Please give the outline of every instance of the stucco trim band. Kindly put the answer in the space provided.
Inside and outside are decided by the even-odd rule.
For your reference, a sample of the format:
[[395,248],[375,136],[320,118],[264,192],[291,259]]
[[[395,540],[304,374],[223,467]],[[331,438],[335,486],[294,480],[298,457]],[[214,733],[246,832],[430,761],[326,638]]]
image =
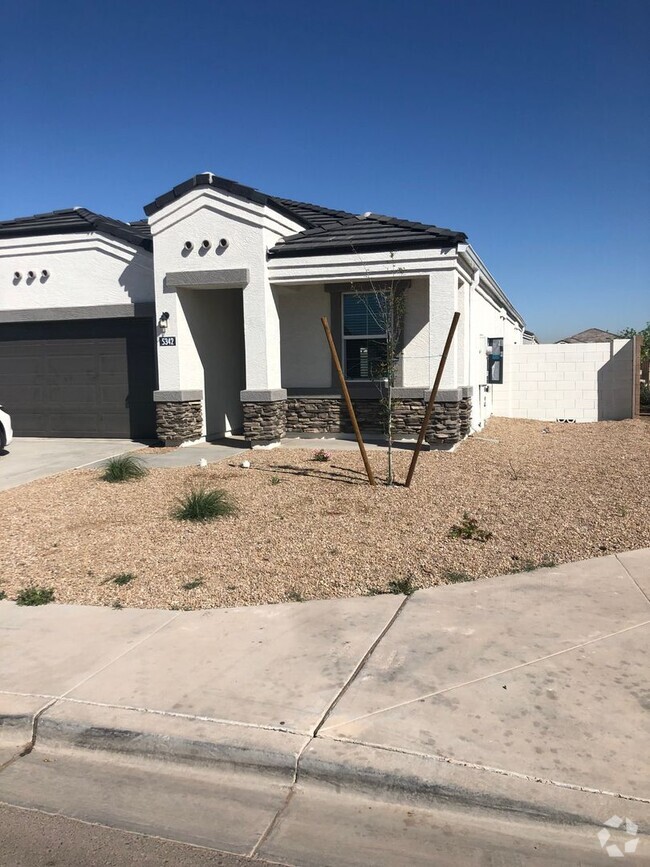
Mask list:
[[243,288],[250,282],[249,269],[221,269],[219,270],[202,270],[175,272],[168,272],[164,279],[164,286],[168,289],[186,288],[199,289],[212,289]]
[[138,318],[153,317],[155,313],[155,306],[153,302],[141,302],[132,304],[101,305],[49,308],[24,309],[0,311],[0,323],[47,321],[58,321],[88,319],[123,318]]
[[240,398],[243,403],[252,403],[273,402],[286,400],[287,396],[287,390],[283,388],[275,389],[244,390],[240,392]]
[[203,398],[203,390],[172,390],[170,391],[154,391],[153,396],[154,402],[190,402],[201,401]]

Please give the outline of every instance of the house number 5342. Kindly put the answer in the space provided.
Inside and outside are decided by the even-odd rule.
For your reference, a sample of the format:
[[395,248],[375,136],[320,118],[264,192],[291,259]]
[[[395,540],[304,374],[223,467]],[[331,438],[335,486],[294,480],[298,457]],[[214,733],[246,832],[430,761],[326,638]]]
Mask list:
[[176,336],[160,336],[159,341],[161,347],[170,346],[176,346]]

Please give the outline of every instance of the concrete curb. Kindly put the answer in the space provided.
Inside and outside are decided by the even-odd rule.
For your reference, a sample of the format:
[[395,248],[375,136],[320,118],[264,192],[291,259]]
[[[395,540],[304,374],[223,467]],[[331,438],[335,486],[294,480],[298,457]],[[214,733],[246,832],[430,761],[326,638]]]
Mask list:
[[213,768],[218,765],[228,769],[274,775],[289,783],[293,782],[298,756],[309,740],[309,736],[293,732],[263,728],[240,724],[125,708],[116,708],[62,700],[45,712],[38,721],[36,742],[39,749],[48,750],[62,749],[119,754],[126,758],[153,759],[175,764]]
[[557,782],[538,780],[517,773],[479,767],[430,756],[410,754],[376,746],[282,730],[126,708],[116,708],[62,700],[43,713],[38,722],[36,751],[119,756],[121,761],[161,761],[169,768],[185,768],[253,774],[305,789],[322,786],[368,797],[378,801],[412,804],[422,808],[444,808],[555,825],[600,827],[613,813],[631,814],[644,834],[650,829],[650,804],[611,793],[584,790]]
[[650,803],[624,798],[616,794],[582,790],[495,769],[477,767],[430,756],[413,755],[374,746],[319,737],[309,744],[300,759],[299,785],[323,784],[383,800],[414,804],[421,807],[450,807],[475,813],[481,811],[555,825],[591,825],[598,827],[613,814],[632,815],[640,828],[640,833],[650,834]]

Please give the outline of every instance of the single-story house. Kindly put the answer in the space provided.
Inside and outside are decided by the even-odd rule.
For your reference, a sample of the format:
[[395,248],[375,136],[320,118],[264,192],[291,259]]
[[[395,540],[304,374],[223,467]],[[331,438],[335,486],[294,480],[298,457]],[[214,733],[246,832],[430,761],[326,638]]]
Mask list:
[[593,343],[604,343],[619,339],[620,336],[599,328],[590,328],[555,342],[558,344]]
[[507,347],[530,340],[523,320],[462,232],[371,213],[355,214],[269,195],[205,172],[173,188],[144,208],[147,219],[127,224],[77,208],[0,223],[0,399],[14,415],[16,435],[156,437],[171,444],[243,432],[252,446],[274,444],[283,436],[345,433],[351,430],[320,319],[327,316],[363,430],[380,429],[382,382],[373,380],[373,358],[384,339],[364,294],[398,281],[403,300],[403,326],[395,392],[397,437],[416,438],[454,311],[461,313],[427,438],[431,444],[448,446],[482,425],[492,412],[492,386],[500,381]]

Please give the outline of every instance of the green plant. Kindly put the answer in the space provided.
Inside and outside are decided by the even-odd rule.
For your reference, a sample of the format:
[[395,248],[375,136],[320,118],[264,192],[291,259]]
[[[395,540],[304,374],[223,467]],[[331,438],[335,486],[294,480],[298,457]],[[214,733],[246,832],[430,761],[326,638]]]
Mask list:
[[6,591],[0,590],[0,601],[6,599],[7,597]]
[[204,584],[204,579],[198,578],[200,579],[195,579],[188,582],[182,585],[182,589],[187,590],[185,591],[190,591],[199,587]]
[[140,459],[131,455],[122,455],[110,459],[105,463],[102,478],[104,480],[113,483],[123,482],[143,478],[148,474],[149,470]]
[[275,475],[274,474],[271,478],[270,483],[274,486],[280,484],[281,480],[279,476]]
[[650,405],[650,383],[642,383],[640,389],[640,401],[641,405],[646,406]]
[[291,588],[286,595],[287,600],[295,602],[302,602],[306,600],[303,594],[300,590],[295,588]]
[[25,606],[35,606],[48,604],[54,601],[55,595],[54,589],[40,586],[29,585],[18,591],[15,600],[18,605]]
[[447,583],[451,584],[467,582],[474,581],[474,577],[463,571],[458,571],[448,570],[444,573],[444,577]]
[[538,564],[534,561],[530,559],[522,559],[517,555],[512,555],[511,558],[513,562],[510,572],[512,574],[516,574],[524,572],[530,572],[535,570],[538,568]]
[[409,574],[406,576],[391,580],[388,584],[388,592],[394,594],[412,595],[418,588],[413,575]]
[[459,538],[478,541],[485,542],[492,538],[492,533],[481,528],[476,520],[470,516],[467,512],[464,512],[462,521],[458,525],[453,525],[450,531],[451,538]]
[[116,610],[120,610],[124,607],[122,603],[118,600],[114,600],[111,607]]
[[191,491],[177,500],[178,506],[172,511],[172,516],[178,520],[184,520],[202,522],[236,514],[237,508],[228,492],[222,489],[207,490],[200,488]]
[[317,462],[329,462],[331,459],[331,453],[328,452],[321,448],[313,452],[312,459]]
[[128,584],[135,580],[137,576],[132,573],[120,573],[112,578],[113,583],[119,586],[123,586]]

